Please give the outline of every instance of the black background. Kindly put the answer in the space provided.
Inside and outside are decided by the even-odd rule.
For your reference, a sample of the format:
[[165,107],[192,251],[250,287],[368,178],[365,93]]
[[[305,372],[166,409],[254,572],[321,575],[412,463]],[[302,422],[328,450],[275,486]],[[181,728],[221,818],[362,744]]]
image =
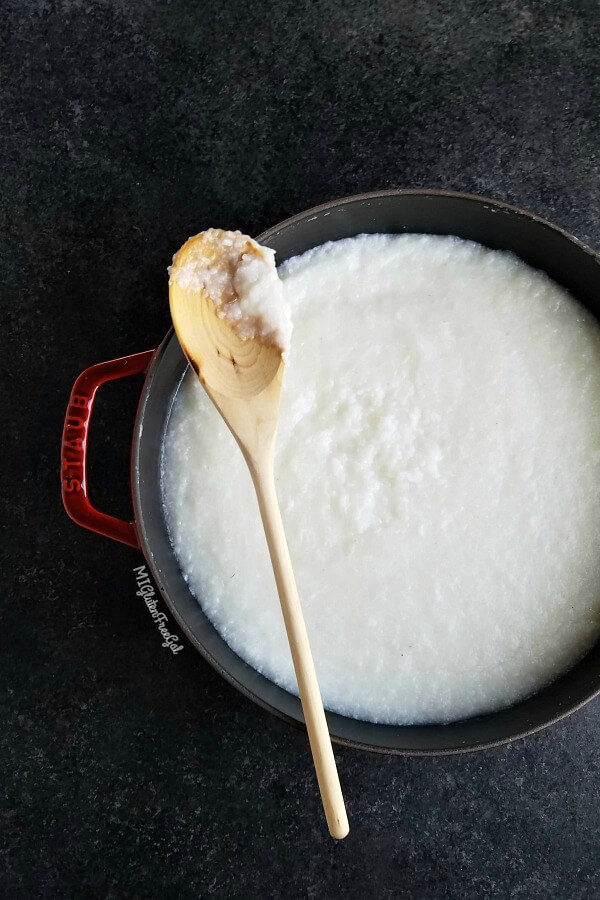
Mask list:
[[[88,364],[156,346],[168,328],[165,265],[186,236],[207,226],[237,227],[255,234],[287,215],[335,196],[393,186],[453,187],[520,203],[597,246],[600,239],[598,141],[598,7],[595,0],[478,3],[471,0],[315,0],[201,2],[145,0],[5,0],[0,9],[2,376],[2,611],[0,672],[2,805],[0,891],[5,897],[247,897],[574,898],[598,896],[600,889],[600,704],[594,703],[550,731],[499,750],[436,760],[392,758],[336,751],[352,824],[350,838],[336,845],[326,835],[304,735],[276,722],[225,684],[188,645],[176,658],[163,649],[146,607],[136,595],[133,567],[143,561],[138,553],[76,528],[63,513],[59,493],[58,451],[62,418],[73,379]],[[94,500],[113,513],[128,514],[126,457],[139,382],[114,384],[103,390],[95,416],[91,450]]]

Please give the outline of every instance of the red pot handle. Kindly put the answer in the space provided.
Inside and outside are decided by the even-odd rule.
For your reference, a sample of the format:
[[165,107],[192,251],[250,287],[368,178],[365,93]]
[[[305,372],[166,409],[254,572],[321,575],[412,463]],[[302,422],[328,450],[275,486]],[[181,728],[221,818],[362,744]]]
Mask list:
[[134,522],[125,521],[99,511],[93,507],[88,498],[87,481],[87,439],[91,415],[97,390],[104,382],[146,372],[155,350],[151,350],[94,365],[81,372],[72,389],[66,414],[61,447],[61,478],[63,503],[69,516],[81,526],[139,549],[139,543]]

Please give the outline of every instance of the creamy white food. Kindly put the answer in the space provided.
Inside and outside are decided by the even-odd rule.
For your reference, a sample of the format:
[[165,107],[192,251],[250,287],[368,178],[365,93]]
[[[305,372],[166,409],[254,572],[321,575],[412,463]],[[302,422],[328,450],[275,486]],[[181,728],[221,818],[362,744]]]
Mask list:
[[174,264],[169,270],[171,279],[183,287],[199,292],[203,291],[213,300],[220,315],[228,319],[241,337],[247,339],[258,337],[276,344],[285,354],[289,348],[292,329],[290,310],[275,265],[275,252],[271,249],[257,244],[254,240],[238,231],[234,232],[217,229],[209,229],[202,234],[202,240],[189,243],[190,249],[183,262],[178,264],[178,253],[174,258]]
[[[590,315],[551,280],[510,255],[448,237],[377,235],[327,244],[287,263],[279,269],[294,321],[293,354],[285,376],[276,462],[277,487],[325,706],[353,717],[387,723],[442,722],[500,708],[534,692],[578,661],[600,632],[600,330]],[[240,451],[194,376],[183,381],[171,416],[164,447],[163,499],[175,551],[190,588],[226,642],[254,667],[285,688],[296,691],[295,678],[252,485]]]

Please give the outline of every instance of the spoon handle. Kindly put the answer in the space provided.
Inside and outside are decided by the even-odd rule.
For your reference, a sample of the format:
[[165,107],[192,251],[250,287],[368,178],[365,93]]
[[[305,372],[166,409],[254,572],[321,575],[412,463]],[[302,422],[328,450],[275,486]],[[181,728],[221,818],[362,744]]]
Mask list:
[[327,823],[331,836],[339,840],[348,834],[349,828],[347,816],[313,660],[276,494],[272,463],[252,473],[278,591],[295,671],[310,744]]

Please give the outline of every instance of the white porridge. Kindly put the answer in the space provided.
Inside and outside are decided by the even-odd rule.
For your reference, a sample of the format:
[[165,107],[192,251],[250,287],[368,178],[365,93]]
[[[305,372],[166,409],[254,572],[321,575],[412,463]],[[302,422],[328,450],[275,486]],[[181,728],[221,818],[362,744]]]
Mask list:
[[[295,326],[284,384],[276,463],[278,493],[325,707],[357,718],[390,723],[443,722],[504,706],[537,690],[577,661],[600,633],[600,330],[592,316],[547,277],[512,257],[450,237],[373,235],[327,244],[287,263],[279,269]],[[253,487],[239,448],[193,374],[188,372],[174,405],[164,446],[163,493],[169,529],[183,573],[209,618],[230,646],[250,664],[283,687],[296,691],[295,677]]]

